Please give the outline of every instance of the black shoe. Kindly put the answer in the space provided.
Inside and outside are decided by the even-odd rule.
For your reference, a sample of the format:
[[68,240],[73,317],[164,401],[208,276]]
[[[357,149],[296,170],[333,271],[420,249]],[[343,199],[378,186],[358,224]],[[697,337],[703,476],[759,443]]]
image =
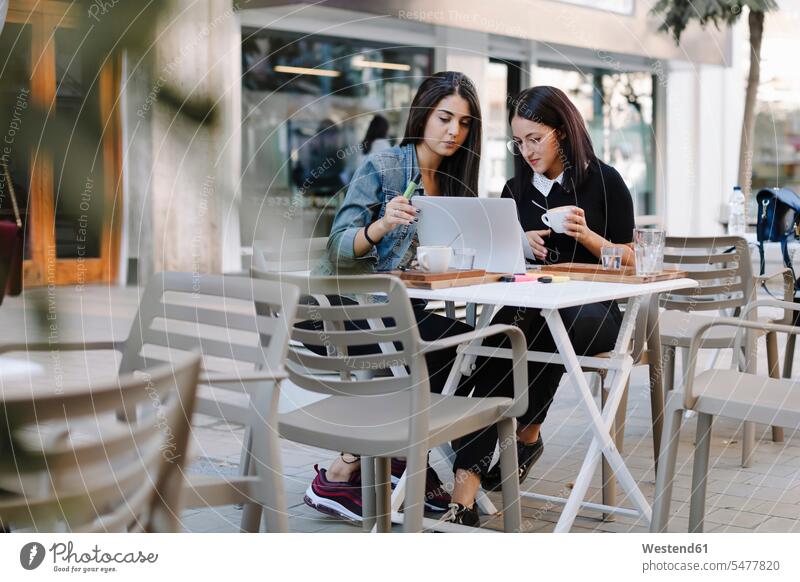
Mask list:
[[451,523],[473,527],[480,527],[480,519],[477,509],[474,505],[470,508],[458,503],[450,503],[448,511],[442,516],[441,521]]
[[[543,443],[541,433],[536,442],[530,445],[517,441],[517,449],[519,473],[519,481],[521,485],[528,475],[532,466],[536,463],[543,453]],[[482,478],[481,484],[484,490],[493,491],[499,491],[502,487],[502,483],[499,460]]]

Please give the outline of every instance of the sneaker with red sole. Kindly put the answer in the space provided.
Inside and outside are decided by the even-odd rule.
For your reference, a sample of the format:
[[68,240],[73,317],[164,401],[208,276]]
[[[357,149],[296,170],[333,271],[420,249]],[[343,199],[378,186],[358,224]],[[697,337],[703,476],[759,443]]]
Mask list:
[[[440,513],[448,511],[451,502],[451,498],[444,485],[435,470],[428,464],[427,466],[425,496],[425,508],[432,512]],[[391,485],[393,490],[399,482],[406,468],[406,461],[402,459],[392,458],[391,465]]]
[[318,465],[314,465],[317,474],[311,484],[307,489],[304,496],[304,502],[311,507],[323,513],[355,522],[362,522],[363,514],[360,472],[356,472],[348,482],[335,482],[327,480],[326,469],[319,469]]

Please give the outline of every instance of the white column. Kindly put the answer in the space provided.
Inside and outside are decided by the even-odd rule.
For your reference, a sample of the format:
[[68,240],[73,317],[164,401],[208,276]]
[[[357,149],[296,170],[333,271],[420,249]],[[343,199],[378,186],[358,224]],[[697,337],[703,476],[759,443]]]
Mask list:
[[[462,72],[472,80],[476,87],[482,110],[482,115],[485,119],[488,114],[487,73],[489,60],[488,47],[488,34],[484,33],[447,27],[437,27],[437,40],[434,61],[438,70],[449,70]],[[489,170],[484,156],[481,161],[480,174],[478,188],[480,197],[488,197],[488,186]],[[486,135],[484,131],[483,135],[482,150],[486,149]]]
[[699,91],[699,123],[695,130],[698,134],[697,190],[693,214],[697,217],[693,224],[696,234],[702,236],[724,233],[720,220],[722,216],[723,202],[727,201],[726,193],[730,191],[725,175],[724,156],[725,141],[724,122],[724,101],[725,95],[724,68],[712,65],[699,66]]
[[689,235],[697,233],[694,208],[697,189],[699,123],[697,101],[698,97],[697,74],[694,65],[683,63],[671,63],[666,94],[666,116],[665,189],[665,228],[670,235]]
[[[237,189],[240,172],[240,70],[239,23],[230,2],[198,3],[182,0],[170,6],[173,11],[163,16],[158,24],[159,38],[155,48],[155,69],[149,95],[151,103],[143,113],[151,118],[152,176],[149,191],[150,216],[153,224],[153,271],[174,270],[201,273],[214,273],[240,269]],[[214,108],[213,120],[203,125],[188,119],[163,102],[164,87],[170,87],[183,97],[212,104]]]

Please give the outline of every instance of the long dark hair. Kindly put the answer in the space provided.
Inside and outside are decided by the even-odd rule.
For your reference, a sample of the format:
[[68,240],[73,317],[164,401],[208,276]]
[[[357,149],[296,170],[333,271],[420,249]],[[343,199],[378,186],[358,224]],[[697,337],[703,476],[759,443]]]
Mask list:
[[[575,106],[563,91],[551,86],[536,86],[524,90],[512,100],[509,112],[509,125],[515,116],[554,128],[559,142],[559,155],[564,166],[564,188],[573,192],[585,179],[590,165],[597,162],[589,134],[582,116]],[[523,186],[530,183],[533,171],[522,155],[516,154],[514,158],[516,192],[520,192]]]
[[365,155],[370,153],[374,141],[378,139],[385,139],[388,137],[389,123],[386,118],[377,114],[371,120],[361,145]]
[[423,140],[425,126],[428,118],[441,100],[451,95],[458,95],[468,102],[472,118],[466,140],[456,153],[443,159],[436,174],[438,184],[444,196],[477,196],[478,178],[481,145],[482,121],[477,92],[471,80],[465,74],[449,71],[435,73],[422,82],[412,102],[403,140],[400,145],[414,144]]

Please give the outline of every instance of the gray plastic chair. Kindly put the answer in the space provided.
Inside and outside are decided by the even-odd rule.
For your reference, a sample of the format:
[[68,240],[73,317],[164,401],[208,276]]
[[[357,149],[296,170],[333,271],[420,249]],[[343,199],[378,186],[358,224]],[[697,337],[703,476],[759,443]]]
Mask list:
[[[734,317],[739,316],[743,307],[756,299],[757,286],[773,278],[782,277],[784,282],[784,300],[792,301],[794,294],[794,283],[789,268],[764,276],[753,276],[749,245],[744,237],[734,236],[713,237],[666,237],[664,263],[689,271],[688,276],[698,281],[699,285],[692,289],[663,295],[662,305],[666,310],[659,316],[665,389],[667,393],[674,388],[676,349],[681,349],[684,372],[689,367],[688,357],[690,344],[698,329],[708,323],[724,317],[722,310],[729,310]],[[714,327],[704,337],[699,349],[733,349],[736,333],[728,327]],[[750,467],[755,439],[755,426],[747,422],[742,440],[742,467]],[[779,370],[776,335],[767,331],[769,369]],[[783,439],[783,429],[776,426],[773,430],[773,440],[780,443]],[[790,323],[783,318],[777,322],[763,317],[764,323]]]
[[278,243],[270,240],[256,240],[253,244],[253,251],[252,268],[265,272],[300,272],[309,271],[319,264],[320,259],[326,254],[327,250],[328,237],[286,239]]
[[[140,305],[125,342],[103,342],[63,344],[60,349],[83,350],[115,350],[121,352],[120,373],[125,374],[171,360],[173,356],[187,350],[200,349],[204,358],[195,411],[246,426],[240,458],[240,477],[192,475],[187,478],[184,506],[189,508],[245,503],[241,527],[243,531],[259,531],[261,506],[267,509],[267,530],[272,531],[289,531],[276,426],[279,382],[286,376],[283,364],[288,346],[289,326],[294,317],[299,291],[290,285],[264,281],[254,281],[247,277],[168,272],[154,275],[141,295]],[[3,345],[0,352],[14,351],[51,350],[50,345],[44,344]],[[256,315],[257,304],[263,304],[266,315]],[[257,468],[250,470],[253,458]]]
[[[155,359],[169,358],[168,351],[187,349],[198,346],[202,351],[204,367],[200,382],[204,387],[198,392],[196,412],[245,425],[244,440],[240,458],[239,477],[190,475],[186,486],[184,507],[203,507],[245,503],[241,527],[242,531],[258,531],[262,508],[266,510],[266,530],[274,532],[289,531],[277,427],[277,410],[280,381],[286,376],[283,365],[288,347],[289,330],[299,297],[298,290],[290,285],[252,280],[248,277],[178,273],[164,273],[153,276],[144,293],[131,332],[122,352],[121,371],[135,370]],[[256,313],[257,305],[262,305],[264,316]]]
[[[0,464],[0,487],[6,491],[0,498],[0,531],[33,529],[38,532],[115,532],[138,531],[178,532],[181,488],[200,360],[197,354],[175,358],[171,364],[154,367],[139,374],[125,374],[99,385],[67,385],[55,392],[45,379],[39,386],[32,380],[4,383],[0,429],[13,444],[13,453],[6,450]],[[151,414],[127,415],[122,421],[116,413],[121,410],[131,411],[138,405],[151,409]]]
[[[800,327],[751,320],[753,311],[761,306],[782,308],[789,314],[800,309],[799,304],[770,300],[762,300],[753,303],[746,308],[742,319],[726,318],[703,323],[692,338],[689,351],[689,366],[683,393],[672,391],[668,396],[657,480],[651,532],[667,532],[669,513],[680,432],[685,410],[693,410],[698,414],[692,480],[689,525],[689,532],[703,532],[712,420],[715,415],[751,422],[800,428],[800,395],[795,382],[788,378],[755,376],[757,359],[756,336],[768,331],[774,333],[800,334]],[[731,369],[727,370],[713,369],[705,371],[695,376],[697,350],[702,347],[707,332],[719,331],[720,326],[738,334],[736,349],[746,339],[746,370]]]
[[[345,451],[374,459],[377,507],[377,516],[364,515],[365,520],[377,518],[378,531],[389,531],[391,527],[390,498],[390,457],[407,458],[407,483],[403,520],[404,531],[412,532],[422,531],[427,452],[431,448],[497,423],[501,441],[515,438],[515,419],[527,406],[526,344],[522,332],[514,326],[494,325],[481,330],[431,342],[421,340],[406,289],[398,278],[387,276],[364,276],[311,278],[253,271],[253,277],[282,280],[298,286],[302,296],[335,295],[368,295],[381,302],[342,306],[299,305],[298,320],[322,321],[324,331],[294,328],[292,338],[307,345],[326,346],[328,355],[318,355],[307,350],[291,348],[286,363],[290,381],[300,387],[329,397],[281,416],[279,422],[281,437],[330,450]],[[428,352],[462,345],[474,339],[500,334],[505,333],[511,341],[513,356],[514,399],[496,397],[479,399],[431,394],[424,355]],[[504,528],[508,531],[518,531],[521,523],[516,447],[504,447],[500,459],[503,478]],[[355,320],[385,321],[383,329],[344,330],[344,322]],[[404,376],[356,376],[359,370],[385,371],[405,365],[410,373]],[[382,353],[348,356],[351,347],[379,344],[391,347]],[[320,370],[335,372],[338,376],[320,376],[313,372]],[[442,526],[437,523],[437,529],[458,530],[461,526]],[[374,492],[364,490],[365,502]]]

